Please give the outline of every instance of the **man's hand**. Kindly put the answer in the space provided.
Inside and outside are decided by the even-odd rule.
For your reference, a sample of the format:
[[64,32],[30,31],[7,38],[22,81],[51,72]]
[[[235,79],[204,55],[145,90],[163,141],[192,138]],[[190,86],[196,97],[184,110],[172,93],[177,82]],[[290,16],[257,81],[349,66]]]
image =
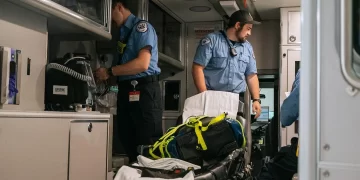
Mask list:
[[103,81],[108,79],[109,77],[109,76],[108,72],[106,68],[99,68],[98,70],[97,68],[96,75],[97,79]]
[[256,119],[260,116],[261,112],[261,107],[259,102],[258,101],[254,101],[252,105],[253,114],[254,113],[256,113],[255,118]]

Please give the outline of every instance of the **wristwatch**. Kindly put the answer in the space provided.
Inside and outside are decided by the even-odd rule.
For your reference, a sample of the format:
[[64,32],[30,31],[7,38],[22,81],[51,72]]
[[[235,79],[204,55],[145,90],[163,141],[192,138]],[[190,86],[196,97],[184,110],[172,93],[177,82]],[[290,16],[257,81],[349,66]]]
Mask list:
[[260,104],[261,104],[261,100],[259,99],[252,99],[252,102],[258,101],[259,103]]
[[112,67],[111,67],[107,69],[107,72],[109,76],[114,76],[112,71]]

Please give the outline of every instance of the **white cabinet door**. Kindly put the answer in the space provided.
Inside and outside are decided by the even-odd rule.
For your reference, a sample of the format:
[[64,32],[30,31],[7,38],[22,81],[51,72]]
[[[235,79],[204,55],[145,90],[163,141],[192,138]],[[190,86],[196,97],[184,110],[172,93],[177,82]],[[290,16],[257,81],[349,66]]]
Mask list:
[[[34,117],[30,118],[12,117],[5,117],[0,115],[0,180],[23,180],[27,179],[42,180],[67,180],[67,169],[69,121],[53,118]],[[24,112],[16,112],[19,114],[26,113]]]
[[299,7],[296,7],[292,8],[281,8],[281,44],[284,45],[299,45],[301,42],[301,12]]
[[[299,46],[282,46],[281,61],[281,80],[280,91],[281,89],[280,98],[280,104],[281,106],[283,101],[286,97],[284,92],[289,92],[291,91],[293,82],[294,82],[297,70],[300,68],[301,52],[301,50]],[[291,138],[294,137],[298,137],[297,127],[298,123],[295,123],[290,126],[286,128],[281,128],[281,146],[289,145],[291,142]]]
[[72,121],[70,126],[69,159],[69,180],[106,180],[107,172],[107,153],[108,131],[108,126],[107,121],[102,121]]

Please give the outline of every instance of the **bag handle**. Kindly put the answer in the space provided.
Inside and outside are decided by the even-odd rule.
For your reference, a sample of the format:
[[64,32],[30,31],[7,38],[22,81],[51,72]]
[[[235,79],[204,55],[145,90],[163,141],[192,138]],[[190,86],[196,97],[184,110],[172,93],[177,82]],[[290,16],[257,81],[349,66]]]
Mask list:
[[197,137],[198,141],[198,143],[200,146],[201,147],[196,147],[198,148],[196,149],[207,150],[207,146],[205,141],[202,135],[202,132],[208,130],[209,126],[213,124],[217,123],[223,120],[224,120],[227,115],[227,113],[224,113],[212,119],[208,125],[204,127],[203,128],[202,123],[199,119],[198,121],[195,125],[195,133]]

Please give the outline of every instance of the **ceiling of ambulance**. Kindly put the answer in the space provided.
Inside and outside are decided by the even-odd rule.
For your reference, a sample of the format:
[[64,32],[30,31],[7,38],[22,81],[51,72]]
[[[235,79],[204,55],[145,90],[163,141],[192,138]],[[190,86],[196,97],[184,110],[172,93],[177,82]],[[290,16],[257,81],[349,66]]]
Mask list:
[[[155,0],[169,9],[181,19],[186,22],[211,21],[215,21],[222,20],[222,17],[225,13],[221,6],[215,4],[219,4],[219,0]],[[300,6],[302,0],[247,0],[248,7],[252,9],[251,13],[253,14],[254,18],[257,17],[261,18],[261,20],[280,19],[280,14],[279,7],[285,7]],[[206,8],[204,6],[212,8],[208,11],[204,12],[196,12],[189,10],[194,7],[201,11],[202,11]],[[244,0],[235,0],[238,4],[244,2]],[[222,16],[217,12],[222,11]],[[258,14],[254,16],[254,13],[257,11]],[[224,0],[227,1],[232,1],[230,0]]]

